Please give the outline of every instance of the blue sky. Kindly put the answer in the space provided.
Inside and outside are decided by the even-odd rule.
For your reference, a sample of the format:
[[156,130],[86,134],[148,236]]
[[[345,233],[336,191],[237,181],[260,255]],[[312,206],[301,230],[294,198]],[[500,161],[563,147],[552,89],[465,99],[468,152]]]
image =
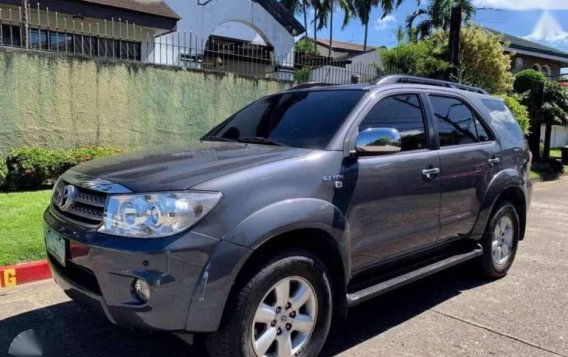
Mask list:
[[[568,0],[473,0],[478,9],[474,18],[474,22],[491,28],[557,48],[568,52]],[[371,16],[371,23],[369,27],[369,44],[392,46],[396,45],[394,31],[400,25],[404,25],[407,16],[417,8],[416,0],[405,0],[399,9],[386,18],[381,20],[382,12],[378,9],[373,10]],[[334,20],[334,39],[348,42],[363,43],[364,28],[356,18],[345,28],[341,29],[343,14],[337,10]],[[329,31],[325,29],[318,32],[319,38],[329,38]],[[313,25],[309,25],[309,36],[313,35]],[[297,17],[303,24],[303,17]]]

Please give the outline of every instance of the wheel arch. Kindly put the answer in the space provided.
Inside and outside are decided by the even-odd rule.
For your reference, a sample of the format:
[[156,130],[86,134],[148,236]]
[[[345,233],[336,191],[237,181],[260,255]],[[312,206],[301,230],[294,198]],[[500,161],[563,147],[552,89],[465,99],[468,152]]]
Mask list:
[[[334,309],[336,313],[344,314],[347,308],[345,299],[348,273],[346,269],[340,247],[335,238],[327,231],[319,227],[310,226],[288,230],[267,238],[248,255],[239,269],[228,297],[228,301],[238,293],[238,289],[244,285],[248,279],[254,275],[258,268],[265,264],[276,255],[284,250],[297,250],[305,252],[314,256],[321,260],[328,270],[333,295]],[[223,319],[226,315],[226,311],[223,311]]]
[[526,227],[528,200],[526,186],[526,181],[520,176],[516,170],[505,170],[494,177],[489,186],[486,194],[482,202],[480,212],[476,223],[470,235],[472,239],[481,239],[485,232],[486,227],[490,219],[497,204],[505,200],[510,201],[515,207],[519,216],[520,224],[520,239],[523,240]]
[[494,203],[493,207],[496,207],[500,202],[506,201],[510,202],[515,207],[517,214],[519,218],[520,230],[519,240],[523,240],[524,238],[526,227],[526,221],[527,209],[526,200],[525,196],[520,188],[516,186],[511,186],[504,190],[497,198]]

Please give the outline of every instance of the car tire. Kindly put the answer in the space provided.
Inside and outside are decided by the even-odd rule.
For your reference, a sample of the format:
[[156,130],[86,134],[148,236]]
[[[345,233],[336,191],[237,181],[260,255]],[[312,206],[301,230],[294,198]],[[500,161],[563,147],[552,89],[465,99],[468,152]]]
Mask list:
[[485,276],[492,279],[500,278],[506,275],[510,268],[516,255],[520,234],[520,221],[515,207],[509,201],[503,201],[497,205],[487,226],[486,230],[482,239],[483,253],[480,260],[482,271]]
[[328,271],[322,262],[316,257],[308,253],[291,251],[274,257],[253,271],[229,299],[225,308],[225,318],[220,330],[205,337],[206,348],[212,357],[255,357],[270,354],[281,357],[298,356],[317,356],[324,344],[330,329],[332,314],[332,294]]

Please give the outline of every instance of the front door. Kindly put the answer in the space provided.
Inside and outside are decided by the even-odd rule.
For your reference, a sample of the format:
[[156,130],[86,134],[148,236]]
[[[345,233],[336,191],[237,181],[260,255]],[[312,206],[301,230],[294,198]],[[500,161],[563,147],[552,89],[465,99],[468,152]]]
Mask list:
[[434,116],[434,120],[439,135],[442,189],[440,215],[441,230],[440,235],[440,242],[468,235],[475,224],[480,206],[500,159],[494,156],[499,150],[499,144],[494,141],[479,116],[463,99],[440,95],[429,95]]
[[435,174],[425,174],[422,170],[432,170],[440,167],[438,152],[430,149],[429,131],[421,97],[415,93],[394,95],[379,100],[366,115],[358,128],[359,132],[369,128],[394,128],[400,132],[402,140],[402,150],[397,153],[375,156],[359,156],[345,165],[344,178],[347,187],[352,187],[351,202],[347,212],[351,232],[353,265],[355,271],[366,267],[386,258],[397,256],[435,243],[439,233],[439,212],[441,179]]

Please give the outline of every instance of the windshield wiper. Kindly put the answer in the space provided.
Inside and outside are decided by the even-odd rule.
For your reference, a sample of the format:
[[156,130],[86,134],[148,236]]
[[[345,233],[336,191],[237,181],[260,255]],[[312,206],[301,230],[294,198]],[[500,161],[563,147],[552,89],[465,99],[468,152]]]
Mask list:
[[237,140],[239,142],[246,143],[263,144],[279,146],[286,146],[286,145],[280,142],[276,141],[272,139],[261,137],[244,137],[246,138],[241,138]]
[[233,142],[235,142],[235,140],[227,138],[212,135],[208,135],[203,137],[202,136],[201,140],[212,141]]

